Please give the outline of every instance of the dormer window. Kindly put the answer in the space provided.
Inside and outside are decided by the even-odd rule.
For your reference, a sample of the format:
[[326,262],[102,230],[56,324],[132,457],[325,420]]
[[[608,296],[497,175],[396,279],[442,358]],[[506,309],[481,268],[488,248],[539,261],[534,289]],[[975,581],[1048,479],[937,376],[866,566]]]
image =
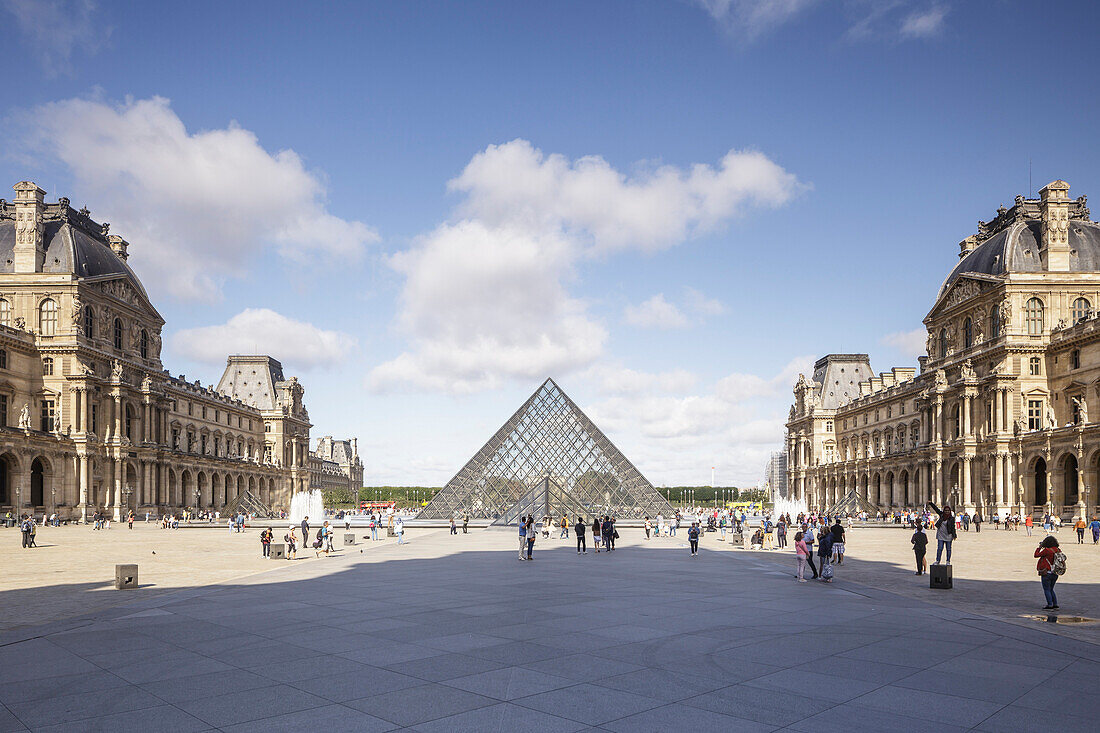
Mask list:
[[1073,301],[1072,308],[1072,317],[1074,322],[1086,319],[1091,315],[1091,305],[1089,300],[1083,297],[1079,297]]
[[47,298],[40,303],[39,310],[39,331],[42,336],[54,336],[56,332],[57,322],[57,306],[56,301]]

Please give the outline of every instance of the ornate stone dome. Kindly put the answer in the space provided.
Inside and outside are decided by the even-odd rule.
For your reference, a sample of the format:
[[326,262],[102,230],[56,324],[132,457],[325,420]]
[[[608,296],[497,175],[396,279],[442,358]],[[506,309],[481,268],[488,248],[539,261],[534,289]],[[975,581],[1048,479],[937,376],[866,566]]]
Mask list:
[[[988,222],[979,222],[978,233],[960,243],[962,257],[944,281],[939,291],[941,297],[960,276],[971,274],[982,276],[998,276],[1011,272],[1042,272],[1050,269],[1042,260],[1043,224],[1043,200],[1018,197],[1011,209],[999,208],[997,217]],[[1063,222],[1068,241],[1068,269],[1059,270],[1073,272],[1100,272],[1100,224],[1090,221],[1086,196],[1065,203],[1067,217]],[[1068,184],[1059,181],[1049,185],[1061,184],[1068,191]]]
[[[148,296],[138,277],[125,261],[127,244],[122,238],[107,235],[109,225],[95,223],[85,210],[78,211],[70,208],[68,199],[63,198],[56,204],[43,204],[41,221],[45,255],[41,271],[45,273],[71,274],[79,278],[100,279],[111,279],[123,276],[148,301]],[[15,205],[0,199],[0,273],[15,273],[15,254],[16,234]]]

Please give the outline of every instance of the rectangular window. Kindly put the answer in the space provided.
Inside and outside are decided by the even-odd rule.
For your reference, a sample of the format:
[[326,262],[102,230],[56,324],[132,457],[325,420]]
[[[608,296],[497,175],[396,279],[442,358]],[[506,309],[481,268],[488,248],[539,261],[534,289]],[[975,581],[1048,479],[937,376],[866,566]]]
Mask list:
[[43,376],[52,376],[54,373],[54,363],[53,358],[49,357],[45,357],[43,360]]
[[1040,430],[1042,427],[1042,414],[1043,400],[1028,400],[1028,427],[1030,431]]
[[172,448],[179,450],[180,446],[180,430],[177,428],[173,428],[171,432],[172,438]]
[[188,415],[191,416],[193,415],[193,404],[192,402],[188,402]]
[[7,351],[4,349],[0,349],[0,369],[8,369],[7,360]]
[[1080,351],[1076,349],[1071,352],[1071,369],[1080,369]]
[[205,455],[207,451],[207,436],[202,434],[201,439],[201,451],[200,449],[201,454]]
[[1036,376],[1040,375],[1041,371],[1041,363],[1039,357],[1031,357],[1029,360],[1029,374],[1032,376]]
[[93,433],[97,433],[98,421],[98,405],[93,401],[90,405],[90,418],[89,422],[90,426],[90,431]]
[[0,394],[0,426],[7,427],[8,425],[8,396],[5,394]]
[[899,408],[900,412],[899,414],[903,416],[905,415],[906,411],[906,407],[904,402],[900,404]]
[[887,419],[892,417],[892,407],[888,405],[886,415]]
[[45,432],[52,432],[54,429],[55,403],[53,399],[43,399],[41,409],[41,430]]

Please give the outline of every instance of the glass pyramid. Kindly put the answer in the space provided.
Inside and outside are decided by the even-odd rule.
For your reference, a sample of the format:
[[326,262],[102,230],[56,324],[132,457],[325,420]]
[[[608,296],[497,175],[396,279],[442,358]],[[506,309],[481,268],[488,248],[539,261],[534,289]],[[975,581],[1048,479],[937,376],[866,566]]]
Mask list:
[[535,392],[446,485],[418,515],[419,519],[444,519],[465,514],[499,524],[512,524],[520,514],[532,514],[535,518],[568,516],[571,525],[580,515],[590,522],[593,516],[611,515],[621,519],[637,519],[662,513],[667,517],[674,513],[673,508],[573,402],[552,379],[547,379]]

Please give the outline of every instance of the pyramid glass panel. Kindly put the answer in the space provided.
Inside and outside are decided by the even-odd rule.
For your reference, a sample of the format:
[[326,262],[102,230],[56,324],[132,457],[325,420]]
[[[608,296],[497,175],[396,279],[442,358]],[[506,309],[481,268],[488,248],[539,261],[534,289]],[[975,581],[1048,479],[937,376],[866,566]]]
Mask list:
[[549,378],[419,513],[418,519],[445,519],[462,514],[503,524],[514,522],[520,514],[533,514],[536,518],[569,516],[571,522],[578,516],[612,515],[622,519],[637,519],[662,513],[670,517],[674,509],[556,384]]

